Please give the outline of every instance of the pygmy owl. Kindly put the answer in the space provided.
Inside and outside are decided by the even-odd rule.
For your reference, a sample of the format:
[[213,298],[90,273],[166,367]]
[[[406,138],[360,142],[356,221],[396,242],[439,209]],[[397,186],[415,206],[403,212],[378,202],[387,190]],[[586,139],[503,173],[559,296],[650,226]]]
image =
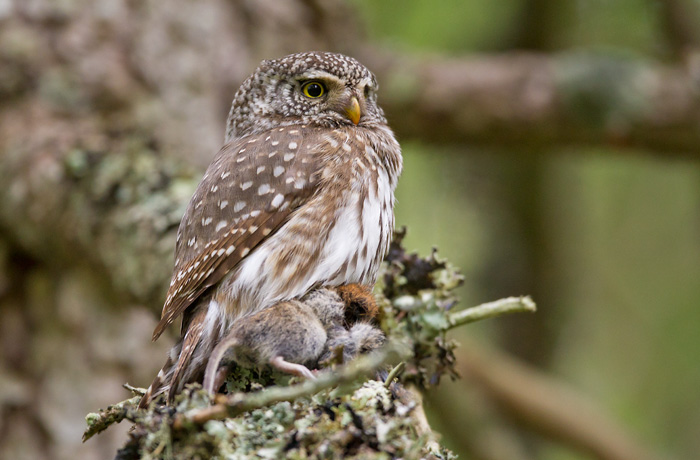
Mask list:
[[141,402],[142,407],[160,393],[169,392],[169,399],[181,391],[186,383],[201,380],[211,352],[238,321],[281,302],[298,299],[315,289],[356,283],[368,286],[374,285],[379,265],[388,250],[393,228],[394,190],[403,165],[399,146],[377,102],[377,83],[373,74],[355,59],[335,53],[305,52],[263,62],[236,92],[227,123],[226,143],[209,166],[187,208],[177,234],[174,270],[160,321],[153,334],[154,341],[178,316],[182,315],[181,338]]

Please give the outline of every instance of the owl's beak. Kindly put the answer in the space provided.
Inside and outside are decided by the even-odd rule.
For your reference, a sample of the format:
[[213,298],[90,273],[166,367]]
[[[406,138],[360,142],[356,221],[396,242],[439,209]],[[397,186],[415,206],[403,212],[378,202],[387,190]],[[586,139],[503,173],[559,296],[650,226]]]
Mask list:
[[361,116],[361,109],[357,97],[353,96],[344,110],[347,117],[356,125],[359,123]]

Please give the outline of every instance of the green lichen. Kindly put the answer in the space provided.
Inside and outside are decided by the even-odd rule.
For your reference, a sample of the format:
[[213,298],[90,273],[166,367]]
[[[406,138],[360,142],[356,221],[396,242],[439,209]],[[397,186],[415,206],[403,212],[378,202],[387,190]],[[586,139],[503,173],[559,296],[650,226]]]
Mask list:
[[112,424],[121,422],[124,418],[129,418],[130,411],[131,413],[140,400],[141,395],[129,399],[108,407],[98,413],[89,413],[86,417],[87,428],[83,436],[83,442],[108,428]]
[[381,322],[382,329],[391,337],[402,342],[411,344],[413,352],[401,379],[405,383],[411,383],[423,388],[438,384],[442,376],[446,374],[457,377],[454,365],[455,360],[453,351],[457,343],[446,339],[446,332],[449,327],[449,315],[458,300],[454,290],[463,283],[463,277],[456,268],[444,259],[439,258],[435,249],[427,258],[422,258],[415,254],[407,254],[401,245],[405,233],[405,229],[396,232],[388,255],[383,265],[375,291],[376,296],[383,307]]
[[202,398],[207,399],[195,386],[189,387],[178,399],[173,410],[162,407],[151,409],[152,414],[135,416],[136,429],[129,444],[119,452],[118,458],[173,458],[178,459],[201,458],[267,458],[271,459],[346,458],[455,458],[450,452],[442,448],[433,454],[427,451],[428,438],[416,435],[415,424],[410,415],[416,406],[397,397],[379,381],[369,380],[354,392],[342,397],[328,398],[327,392],[308,398],[300,398],[292,402],[285,401],[246,412],[236,417],[208,421],[201,426],[191,425],[175,432],[168,428],[168,413],[182,413],[203,407]]

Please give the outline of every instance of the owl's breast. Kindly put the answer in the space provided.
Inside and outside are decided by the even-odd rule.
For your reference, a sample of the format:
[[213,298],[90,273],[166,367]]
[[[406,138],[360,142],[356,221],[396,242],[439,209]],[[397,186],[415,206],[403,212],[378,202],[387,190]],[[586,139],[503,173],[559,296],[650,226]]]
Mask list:
[[388,250],[394,225],[393,207],[396,176],[391,169],[384,167],[379,155],[370,144],[356,137],[345,135],[336,142],[337,155],[326,162],[318,188],[312,197],[292,213],[288,221],[246,257],[223,281],[217,294],[228,297],[221,304],[229,306],[231,319],[259,311],[277,302],[302,296],[312,289],[322,286],[337,286],[354,283],[373,286],[381,262]]
[[322,253],[321,261],[315,275],[327,285],[341,285],[351,283],[374,284],[379,266],[388,249],[394,224],[393,209],[394,196],[387,175],[380,171],[375,171],[368,180],[363,181],[362,185],[347,192],[347,199],[335,212],[335,224],[330,231]]

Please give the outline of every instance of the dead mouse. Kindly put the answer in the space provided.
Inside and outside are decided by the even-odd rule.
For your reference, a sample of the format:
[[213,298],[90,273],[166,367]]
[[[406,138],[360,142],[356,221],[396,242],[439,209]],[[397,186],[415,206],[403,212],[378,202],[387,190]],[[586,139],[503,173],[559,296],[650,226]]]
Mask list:
[[269,365],[283,372],[311,379],[316,378],[310,368],[315,368],[319,362],[329,358],[337,347],[343,346],[343,362],[348,361],[358,354],[376,349],[384,343],[384,334],[372,322],[376,316],[377,308],[370,290],[356,284],[334,289],[317,289],[298,300],[291,300],[277,303],[253,315],[237,320],[227,336],[214,348],[206,367],[203,387],[212,394],[221,386],[228,371],[228,366],[219,366],[223,362],[230,360],[244,367],[258,367]]

